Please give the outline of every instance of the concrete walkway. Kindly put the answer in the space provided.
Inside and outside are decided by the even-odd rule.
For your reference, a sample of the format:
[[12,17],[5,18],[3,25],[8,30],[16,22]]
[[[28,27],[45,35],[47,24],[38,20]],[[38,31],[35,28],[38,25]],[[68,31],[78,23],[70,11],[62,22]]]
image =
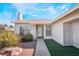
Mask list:
[[37,39],[37,43],[35,52],[35,56],[50,56],[50,54],[47,48],[43,39]]

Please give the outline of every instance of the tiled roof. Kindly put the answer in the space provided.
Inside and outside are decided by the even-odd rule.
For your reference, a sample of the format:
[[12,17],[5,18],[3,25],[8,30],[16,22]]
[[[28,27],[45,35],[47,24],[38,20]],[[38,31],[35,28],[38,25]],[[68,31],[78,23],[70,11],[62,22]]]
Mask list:
[[21,20],[19,21],[20,20],[16,21],[13,23],[22,24],[50,24],[51,22],[51,20],[31,20],[25,21]]

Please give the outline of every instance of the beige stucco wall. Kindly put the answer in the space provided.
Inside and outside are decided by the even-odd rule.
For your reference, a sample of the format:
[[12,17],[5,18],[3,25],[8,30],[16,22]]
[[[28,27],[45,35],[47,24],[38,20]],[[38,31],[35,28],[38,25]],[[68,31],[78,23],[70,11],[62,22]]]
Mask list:
[[63,36],[65,35],[64,32],[64,23],[67,22],[74,20],[78,18],[79,18],[79,9],[78,9],[73,12],[67,15],[60,19],[58,19],[60,20],[53,23],[52,24],[52,38],[59,43],[63,45],[65,45],[64,40],[65,37]]
[[21,27],[26,28],[26,26],[31,26],[31,28],[30,32],[33,36],[34,40],[36,37],[36,26],[35,25],[23,24],[15,24],[15,34],[20,34],[20,26],[23,26]]
[[52,27],[52,36],[53,40],[54,40],[61,44],[61,45],[65,44],[63,42],[63,24],[61,23],[55,23],[57,24],[53,24]]
[[[34,39],[38,38],[35,36],[37,36],[36,33],[36,25],[32,25],[24,24],[15,24],[15,34],[20,34],[20,27],[21,25],[24,29],[26,26],[31,26],[31,28],[30,32],[33,36]],[[43,33],[44,39],[52,39],[52,35],[50,36],[46,36],[46,25],[42,25],[43,27]]]
[[34,39],[36,39],[36,25],[32,25],[31,30],[31,34],[32,34]]

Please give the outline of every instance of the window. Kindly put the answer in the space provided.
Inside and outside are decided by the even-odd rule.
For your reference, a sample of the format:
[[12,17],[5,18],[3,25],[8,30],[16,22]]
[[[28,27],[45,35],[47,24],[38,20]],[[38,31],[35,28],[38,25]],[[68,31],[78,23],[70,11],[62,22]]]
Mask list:
[[26,26],[26,34],[29,33],[30,33],[30,26]]
[[51,36],[51,25],[46,25],[46,36]]
[[24,33],[22,26],[20,26],[20,35],[23,35]]
[[30,28],[32,27],[28,26],[20,26],[20,35],[24,35],[25,34],[30,33]]

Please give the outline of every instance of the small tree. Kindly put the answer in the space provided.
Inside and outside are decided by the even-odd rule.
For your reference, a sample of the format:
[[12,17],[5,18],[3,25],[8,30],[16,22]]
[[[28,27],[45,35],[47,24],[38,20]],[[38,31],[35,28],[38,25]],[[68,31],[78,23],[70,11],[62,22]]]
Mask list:
[[6,24],[4,24],[4,27],[8,27],[8,25]]
[[14,28],[13,25],[10,25],[9,28]]

